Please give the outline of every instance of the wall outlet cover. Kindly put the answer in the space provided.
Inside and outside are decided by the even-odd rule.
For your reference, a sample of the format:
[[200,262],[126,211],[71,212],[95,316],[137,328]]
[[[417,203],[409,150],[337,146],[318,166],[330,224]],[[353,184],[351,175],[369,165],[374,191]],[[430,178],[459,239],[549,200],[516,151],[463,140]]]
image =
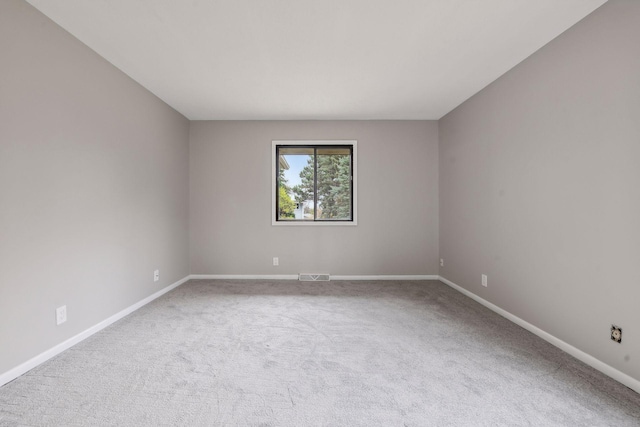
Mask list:
[[56,310],[56,324],[59,325],[67,321],[66,305],[64,306],[58,307]]

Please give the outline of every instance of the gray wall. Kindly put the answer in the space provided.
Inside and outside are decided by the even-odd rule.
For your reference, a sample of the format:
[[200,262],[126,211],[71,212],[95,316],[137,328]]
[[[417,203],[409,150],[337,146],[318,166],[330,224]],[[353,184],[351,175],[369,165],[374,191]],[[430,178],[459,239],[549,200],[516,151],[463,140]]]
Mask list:
[[[1,0],[0,6],[0,206],[0,373],[3,373],[172,283],[188,275],[188,121],[26,3],[14,0]],[[55,307],[67,304],[68,322],[60,326],[55,326]],[[151,272],[156,268],[161,269],[161,280],[154,284]]]
[[[446,263],[440,275],[638,380],[640,375],[640,144],[640,2],[612,0],[439,121],[440,141],[440,253]],[[609,339],[610,324],[614,323],[623,328],[623,342],[620,346]],[[488,288],[481,287],[481,273],[488,274]]]
[[[242,274],[251,275],[296,274],[302,272],[328,272],[334,275],[411,275],[438,274],[438,142],[437,123],[424,121],[381,121],[215,122],[203,121],[191,123],[190,152],[190,218],[191,272],[195,274]],[[358,141],[358,225],[349,227],[284,227],[271,225],[271,141],[288,139],[354,139]],[[271,266],[274,255],[280,258],[280,267]]]

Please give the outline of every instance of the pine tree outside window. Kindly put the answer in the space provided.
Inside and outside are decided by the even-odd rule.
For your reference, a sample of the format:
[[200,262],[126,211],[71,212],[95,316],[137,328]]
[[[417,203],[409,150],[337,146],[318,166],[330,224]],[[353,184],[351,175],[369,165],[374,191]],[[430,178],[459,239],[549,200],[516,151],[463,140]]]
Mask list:
[[272,154],[273,173],[272,194],[273,205],[272,210],[272,225],[356,225],[356,141],[273,141]]

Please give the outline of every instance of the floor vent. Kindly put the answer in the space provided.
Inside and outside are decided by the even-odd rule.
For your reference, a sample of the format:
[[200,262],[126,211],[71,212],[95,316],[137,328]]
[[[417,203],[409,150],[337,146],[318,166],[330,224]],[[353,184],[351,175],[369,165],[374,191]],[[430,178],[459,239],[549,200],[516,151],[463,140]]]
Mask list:
[[330,275],[328,274],[299,274],[299,281],[330,281]]

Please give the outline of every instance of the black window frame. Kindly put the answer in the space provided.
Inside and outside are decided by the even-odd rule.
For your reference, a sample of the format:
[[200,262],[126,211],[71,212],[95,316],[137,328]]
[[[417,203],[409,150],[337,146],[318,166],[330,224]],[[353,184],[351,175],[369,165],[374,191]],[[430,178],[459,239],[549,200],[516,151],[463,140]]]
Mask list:
[[[273,188],[272,225],[300,225],[304,224],[309,225],[357,225],[357,182],[356,178],[357,164],[357,141],[353,140],[345,141],[273,141],[273,171],[272,184]],[[314,218],[310,219],[281,219],[279,215],[279,202],[280,196],[279,192],[281,163],[280,162],[280,149],[300,148],[313,150],[314,166],[314,188],[313,192],[314,210]],[[350,160],[350,218],[347,219],[317,218],[318,196],[317,181],[318,171],[318,150],[333,149],[348,149]]]

